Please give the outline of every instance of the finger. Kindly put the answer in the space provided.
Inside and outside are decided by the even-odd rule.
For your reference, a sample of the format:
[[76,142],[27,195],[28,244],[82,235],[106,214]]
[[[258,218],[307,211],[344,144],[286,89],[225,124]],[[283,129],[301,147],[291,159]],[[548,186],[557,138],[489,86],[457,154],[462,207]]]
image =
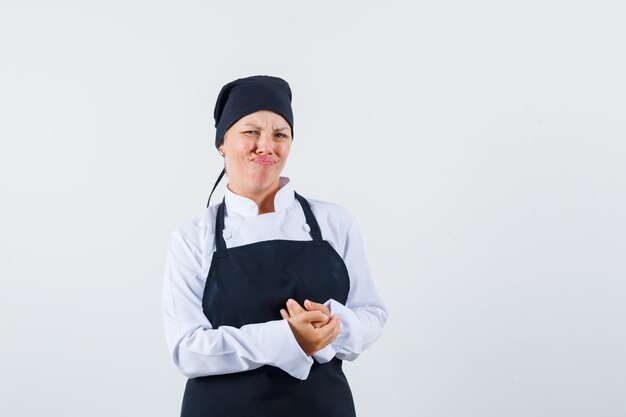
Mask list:
[[286,306],[290,316],[294,316],[297,314],[295,310],[295,306],[293,304],[291,299],[290,299],[286,301]]
[[[337,316],[332,315],[330,316],[325,316],[328,317],[328,320],[326,320],[325,326],[335,326],[335,322],[341,323],[341,319]],[[313,310],[316,311],[318,310]]]
[[313,310],[318,310],[328,315],[330,315],[330,311],[329,311],[328,307],[323,304],[313,302],[307,299],[304,303],[305,308],[310,311]]
[[[328,324],[330,320],[330,315],[326,312],[322,311],[322,313],[327,314],[328,318],[327,320],[323,321],[316,321],[311,323],[315,329],[320,328]],[[315,311],[314,309],[313,311]]]
[[293,299],[289,299],[286,304],[290,314],[292,316],[299,314],[306,311],[294,300]]
[[323,348],[328,345],[332,343],[337,337],[339,333],[339,329],[337,328],[332,331],[321,338],[320,344],[321,348]]
[[290,317],[290,316],[285,309],[281,309],[280,312],[282,318],[285,319],[289,319]]
[[306,322],[311,323],[318,321],[324,321],[324,322],[328,320],[328,315],[327,317],[324,313],[314,310],[316,311],[303,311],[305,312],[299,314],[298,317],[302,322]]
[[338,316],[333,316],[327,325],[320,328],[316,330],[322,339],[326,339],[329,335],[331,336],[340,332],[340,320]]
[[327,321],[317,321],[310,323],[314,326],[313,327],[317,329],[322,327],[326,325],[327,325],[329,320],[325,320]]
[[302,313],[306,311],[298,302],[292,299],[291,298],[291,302],[295,310],[298,314]]
[[340,333],[340,328],[341,327],[337,326],[336,330],[332,332],[325,337],[322,342],[323,346],[325,346],[334,342]]

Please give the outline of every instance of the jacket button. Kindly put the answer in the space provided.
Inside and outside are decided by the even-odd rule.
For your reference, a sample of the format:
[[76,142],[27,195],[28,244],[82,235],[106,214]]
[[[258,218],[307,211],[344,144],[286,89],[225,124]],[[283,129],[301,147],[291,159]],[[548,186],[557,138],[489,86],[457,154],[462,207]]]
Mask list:
[[305,223],[303,226],[303,228],[306,232],[310,232],[311,229],[309,225]]
[[232,233],[230,229],[224,229],[223,231],[223,235],[224,239],[230,239],[232,237]]

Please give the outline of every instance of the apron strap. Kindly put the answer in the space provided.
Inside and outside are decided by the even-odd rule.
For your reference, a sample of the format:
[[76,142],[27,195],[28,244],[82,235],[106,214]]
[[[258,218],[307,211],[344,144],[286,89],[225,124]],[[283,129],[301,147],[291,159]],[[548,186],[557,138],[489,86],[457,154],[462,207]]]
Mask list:
[[226,251],[226,245],[225,241],[223,237],[224,223],[225,201],[225,196],[218,208],[216,216],[215,231],[216,253],[217,256],[222,257],[227,256]]
[[211,197],[217,186],[223,177],[225,173],[225,168],[223,168],[223,169],[214,185],[207,202],[207,207],[209,207]]
[[296,192],[294,190],[294,195],[301,205],[305,215],[306,221],[310,228],[310,233],[314,241],[321,243],[323,239],[322,238],[321,231],[319,226],[307,200]]

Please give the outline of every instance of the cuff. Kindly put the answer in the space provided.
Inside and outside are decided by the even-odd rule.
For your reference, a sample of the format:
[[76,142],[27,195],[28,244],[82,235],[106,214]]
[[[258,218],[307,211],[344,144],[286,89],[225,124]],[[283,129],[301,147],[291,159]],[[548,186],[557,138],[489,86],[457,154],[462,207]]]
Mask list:
[[324,304],[329,308],[331,316],[334,315],[338,316],[341,320],[340,329],[340,333],[336,339],[331,344],[336,353],[347,351],[356,353],[361,352],[363,343],[363,334],[361,322],[353,310],[333,299],[330,299]]
[[333,359],[335,355],[336,352],[331,343],[326,346],[320,350],[315,354],[312,356],[317,362],[321,364],[326,363]]
[[279,368],[298,379],[305,380],[309,374],[313,359],[304,353],[297,342],[287,320],[281,319],[267,322],[259,339],[260,346],[266,357],[270,360],[270,364]]

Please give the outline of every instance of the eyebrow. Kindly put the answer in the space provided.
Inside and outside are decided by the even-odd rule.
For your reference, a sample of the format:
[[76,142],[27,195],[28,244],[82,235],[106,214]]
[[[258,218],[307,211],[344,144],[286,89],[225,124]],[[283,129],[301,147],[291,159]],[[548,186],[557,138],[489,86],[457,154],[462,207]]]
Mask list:
[[[262,130],[261,127],[258,126],[253,124],[247,123],[243,124],[249,126],[256,128],[254,129]],[[283,127],[279,129],[275,129],[275,131],[280,131],[289,129],[287,127]]]

